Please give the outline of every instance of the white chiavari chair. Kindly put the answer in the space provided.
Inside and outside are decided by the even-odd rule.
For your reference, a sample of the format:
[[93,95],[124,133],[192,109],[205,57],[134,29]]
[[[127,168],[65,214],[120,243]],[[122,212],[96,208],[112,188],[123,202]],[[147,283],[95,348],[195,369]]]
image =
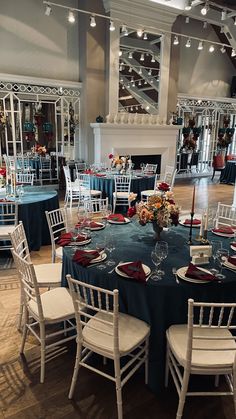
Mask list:
[[18,203],[14,202],[0,202],[0,250],[4,250],[9,249],[13,246],[11,244],[10,233],[12,233],[13,232],[15,228],[18,223]]
[[[22,258],[12,249],[13,256],[17,269],[21,285],[25,308],[23,324],[23,332],[20,353],[24,353],[25,344],[28,332],[31,332],[40,344],[40,382],[43,383],[45,376],[45,369],[46,353],[47,349],[51,350],[77,337],[73,332],[76,327],[72,321],[75,315],[72,299],[67,288],[62,287],[58,287],[41,294],[39,288],[33,264]],[[57,330],[47,329],[47,327],[52,325],[58,325]]]
[[[74,306],[77,329],[77,350],[74,370],[69,393],[70,400],[73,396],[80,366],[87,368],[107,378],[115,383],[116,388],[118,419],[123,419],[122,398],[122,387],[141,365],[145,364],[145,383],[147,383],[148,377],[148,345],[150,330],[149,325],[142,321],[129,315],[119,312],[118,300],[120,291],[116,290],[111,291],[72,279],[68,274],[67,278]],[[103,357],[111,359],[114,363],[114,375],[105,373],[99,369],[92,366],[86,362],[91,353],[97,353]],[[127,357],[130,360],[121,367],[121,358]]]
[[131,176],[129,175],[115,175],[114,178],[115,187],[115,191],[113,193],[113,211],[114,213],[117,205],[130,207],[131,206],[131,202],[129,198],[130,196],[131,180]]
[[58,209],[50,211],[45,211],[46,217],[48,224],[51,239],[52,251],[52,263],[55,263],[56,257],[62,259],[63,249],[62,247],[58,246],[57,248],[56,243],[59,237],[62,233],[68,232],[68,228],[67,213],[65,208],[58,208]]
[[143,172],[147,174],[147,173],[152,174],[156,174],[157,169],[158,165],[156,164],[151,164],[147,163],[143,170]]
[[223,204],[219,201],[218,204],[216,214],[214,221],[214,226],[215,228],[224,227],[231,227],[236,230],[236,210],[233,206],[229,205]]
[[69,203],[70,209],[72,209],[73,202],[76,202],[77,205],[80,199],[80,188],[79,183],[77,180],[74,182],[71,181],[70,169],[69,166],[63,166],[63,168],[66,184],[65,202],[65,206],[67,207]]
[[32,173],[23,173],[20,172],[16,173],[16,182],[21,184],[25,184],[32,185],[34,184],[34,174]]
[[40,184],[43,185],[43,181],[46,180],[52,181],[52,173],[51,160],[50,156],[46,157],[41,157],[40,155],[39,162],[39,176]]
[[101,198],[102,192],[99,190],[95,190],[91,189],[90,182],[90,176],[89,174],[79,173],[77,177],[77,180],[79,184],[80,195],[79,202],[81,202],[85,200],[91,200],[97,198]]
[[[188,301],[188,323],[173,325],[167,331],[167,347],[166,370],[165,385],[168,386],[168,373],[171,372],[179,397],[179,401],[176,419],[182,418],[186,396],[213,396],[232,395],[234,399],[235,409],[236,414],[236,364],[235,360],[236,350],[236,337],[231,334],[235,332],[236,326],[234,312],[236,307],[236,303],[209,303],[195,302],[191,298]],[[210,391],[212,392],[200,391],[196,392],[188,390],[189,379],[191,374],[204,375],[212,375],[216,377],[215,384],[217,384],[219,375],[226,376],[226,381],[229,385],[229,391]]]

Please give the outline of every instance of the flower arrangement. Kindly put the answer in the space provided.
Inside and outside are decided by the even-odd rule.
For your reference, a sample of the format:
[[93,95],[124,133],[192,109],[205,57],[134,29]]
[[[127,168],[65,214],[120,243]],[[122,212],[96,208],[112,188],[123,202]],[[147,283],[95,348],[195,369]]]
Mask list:
[[118,155],[114,156],[113,154],[109,154],[108,156],[111,161],[111,166],[112,168],[116,168],[120,171],[124,172],[129,168],[131,168],[132,164],[132,162],[130,158],[130,156],[120,156]]
[[0,187],[4,187],[6,184],[6,168],[2,167],[1,169],[0,167]]
[[39,154],[40,155],[45,155],[47,151],[46,147],[41,145],[37,143],[35,148],[35,152]]
[[147,202],[141,202],[137,204],[136,209],[137,215],[139,219],[139,223],[142,225],[146,225],[149,222],[155,222],[161,227],[167,227],[171,225],[177,225],[178,223],[180,208],[175,204],[173,192],[168,191],[164,192],[160,191],[160,192],[150,197]]

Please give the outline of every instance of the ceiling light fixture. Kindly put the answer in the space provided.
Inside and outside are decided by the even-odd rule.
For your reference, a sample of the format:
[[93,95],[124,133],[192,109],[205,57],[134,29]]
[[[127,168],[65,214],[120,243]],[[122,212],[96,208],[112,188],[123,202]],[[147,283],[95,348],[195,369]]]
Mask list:
[[236,27],[236,16],[234,19],[234,24]]
[[226,49],[224,45],[223,45],[220,50],[222,54],[226,52]]
[[90,16],[90,27],[96,27],[96,23],[95,16],[91,15],[93,16]]
[[191,46],[191,42],[190,38],[188,38],[185,46],[188,48],[192,47]]
[[225,9],[223,9],[221,13],[221,20],[226,20],[227,18],[227,10]]
[[209,4],[207,0],[206,2],[202,9],[201,8],[201,13],[204,17],[206,15],[209,9]]
[[152,69],[149,69],[148,74],[150,77],[152,74]]
[[130,74],[132,72],[132,68],[130,66],[128,71],[129,71]]
[[207,21],[204,21],[203,24],[203,29],[207,29],[208,25]]
[[52,11],[52,9],[49,4],[46,4],[45,14],[46,16],[50,16],[50,15]]
[[203,50],[203,41],[200,41],[198,45],[198,50]]
[[145,40],[149,39],[148,38],[146,31],[143,35],[143,39]]
[[142,85],[141,80],[139,80],[138,85],[139,86],[141,86]]
[[138,29],[137,31],[137,35],[140,39],[143,35],[143,29]]
[[187,16],[186,15],[185,22],[187,24],[188,24],[190,20],[191,19]]
[[142,75],[142,69],[141,66],[138,72],[139,75]]
[[187,2],[185,6],[185,10],[187,11],[191,10],[192,6],[192,0],[187,0]]
[[71,10],[69,10],[68,19],[69,22],[71,23],[75,23],[75,16],[73,11]]
[[209,50],[210,53],[214,52],[215,49],[213,45],[210,45]]
[[141,53],[140,60],[140,61],[144,61],[144,53]]
[[119,57],[123,56],[122,55],[122,50],[119,50]]
[[231,56],[231,57],[235,57],[236,55],[236,50],[234,49],[232,49]]
[[131,59],[133,58],[133,53],[130,51],[128,55],[128,58]]
[[174,38],[173,45],[178,45],[179,44],[179,40],[178,36],[175,36]]
[[152,56],[151,63],[155,63],[155,59],[153,54]]
[[224,33],[224,26],[221,26],[220,31],[220,33]]
[[109,29],[111,32],[115,31],[115,26],[113,21],[111,19]]

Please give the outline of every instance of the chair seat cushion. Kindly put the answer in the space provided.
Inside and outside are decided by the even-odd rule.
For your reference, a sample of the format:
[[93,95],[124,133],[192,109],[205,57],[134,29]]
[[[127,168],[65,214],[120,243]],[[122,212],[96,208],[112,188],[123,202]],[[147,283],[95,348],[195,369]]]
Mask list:
[[39,287],[56,286],[60,286],[61,284],[62,263],[49,263],[48,264],[44,264],[34,265],[35,272],[37,280]]
[[61,246],[57,248],[56,249],[56,257],[61,258],[62,260],[63,254],[63,247]]
[[152,188],[152,190],[147,190],[141,191],[141,197],[142,195],[147,196],[151,196],[155,194],[155,192]]
[[127,198],[131,195],[130,194],[129,192],[116,192],[118,193],[113,192],[113,196],[115,197],[115,196],[119,198]]
[[0,228],[0,240],[10,240],[9,233],[11,233],[15,230],[15,226],[13,225],[1,225]]
[[[41,294],[41,298],[43,313],[45,321],[50,322],[50,321],[55,322],[56,320],[60,321],[66,318],[74,318],[74,308],[71,296],[67,288],[62,287],[58,287],[46,292]],[[38,307],[36,301],[30,300],[28,304],[28,308],[34,317],[38,318]]]
[[[150,329],[149,325],[142,321],[136,318],[123,313],[119,313],[119,321],[118,325],[119,331],[119,350],[120,354],[124,354],[130,351],[134,348],[143,340],[149,335]],[[103,333],[108,331],[111,333],[112,329],[112,325],[106,325],[95,320],[91,319],[85,326],[83,330],[84,343],[86,343],[108,353],[113,353],[113,336]],[[101,320],[111,321],[111,316],[107,313],[97,313],[94,317]],[[87,327],[89,326],[94,328]]]
[[[211,340],[202,340],[193,340],[193,347],[195,346],[201,348],[209,348],[222,349],[222,351],[218,350],[193,350],[191,366],[197,368],[230,368],[233,364],[235,355],[235,351],[226,350],[224,349],[235,347],[236,351],[236,344],[234,339],[224,340],[217,339],[213,341]],[[172,325],[167,332],[167,337],[171,348],[180,364],[184,366],[186,362],[187,334],[188,334],[187,325]],[[200,336],[225,337],[231,337],[232,335],[228,329],[218,329],[198,327],[193,329],[193,336]]]

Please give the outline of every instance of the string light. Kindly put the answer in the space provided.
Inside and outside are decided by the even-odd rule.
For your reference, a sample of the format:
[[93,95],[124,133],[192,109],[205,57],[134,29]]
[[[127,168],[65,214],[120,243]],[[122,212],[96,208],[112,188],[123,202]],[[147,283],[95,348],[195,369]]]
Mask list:
[[140,60],[140,61],[144,61],[144,53],[141,53]]
[[179,41],[178,36],[175,36],[174,38],[173,45],[178,45],[179,43]]
[[192,1],[191,0],[187,0],[187,2],[185,6],[185,10],[187,11],[191,10],[192,6]]
[[203,50],[203,43],[201,40],[198,45],[198,50]]
[[[49,1],[43,0],[43,4],[45,5],[45,15],[49,17],[52,12],[52,7],[57,7],[62,8],[69,11],[68,15],[68,19],[70,23],[75,23],[75,12],[86,14],[90,16],[90,27],[96,27],[96,22],[95,18],[98,17],[109,20],[110,24],[110,30],[113,31],[115,30],[115,26],[114,21],[118,22],[119,26],[121,26],[121,31],[124,36],[128,36],[129,34],[126,24],[122,23],[119,18],[115,18],[114,17],[112,21],[109,16],[97,13],[92,13],[90,11],[74,8],[73,9],[67,6]],[[223,50],[224,52],[226,47],[232,50],[232,46],[222,44],[218,42],[211,41],[212,46],[215,45],[219,45],[221,49],[221,53]],[[165,31],[161,31],[162,35],[171,34],[176,36],[188,38],[188,35],[184,35],[166,30]],[[137,36],[146,38],[147,33],[141,28],[137,29],[133,27],[132,29],[137,30]],[[207,0],[201,10],[201,14],[206,15],[209,9],[209,0]],[[227,13],[232,10],[228,8],[223,8],[221,17],[226,19],[229,15]],[[194,36],[190,38],[200,41],[209,43],[210,41],[206,40],[202,40]],[[148,26],[146,29],[150,31],[159,29],[156,27]],[[186,6],[192,6],[192,1],[188,1]],[[204,21],[203,26],[205,28],[207,27],[207,23],[208,22]],[[234,25],[236,25],[236,17],[232,16],[234,20]],[[151,62],[155,62],[153,55]]]
[[191,19],[187,16],[185,20],[185,23],[188,24],[190,20]]
[[191,46],[191,42],[190,38],[188,38],[185,46],[188,48],[192,47]]
[[71,10],[69,10],[68,19],[68,20],[70,23],[74,23],[75,21],[75,16],[73,11]]
[[222,54],[226,52],[226,49],[224,45],[223,45],[220,50]]
[[210,53],[214,52],[215,49],[213,45],[210,45],[209,50]]
[[50,4],[46,4],[45,14],[46,16],[50,16],[50,15],[52,11],[52,8],[48,5]]
[[96,21],[94,16],[92,16],[94,15],[90,16],[90,27],[96,27]]

